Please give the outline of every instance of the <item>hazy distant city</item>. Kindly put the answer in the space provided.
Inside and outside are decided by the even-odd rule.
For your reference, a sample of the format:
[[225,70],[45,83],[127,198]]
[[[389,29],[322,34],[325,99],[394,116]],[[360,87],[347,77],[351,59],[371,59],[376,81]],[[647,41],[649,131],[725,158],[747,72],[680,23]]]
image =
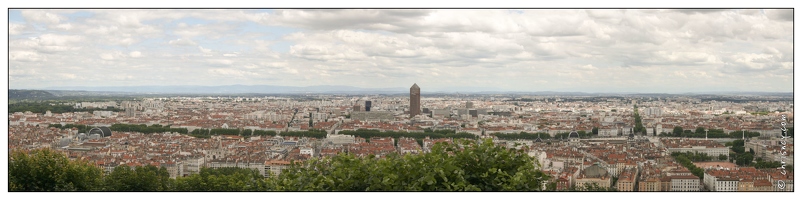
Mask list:
[[[793,96],[719,95],[665,95],[545,96],[506,94],[485,95],[441,94],[431,97],[420,95],[425,89],[413,85],[408,96],[392,95],[336,95],[324,94],[245,96],[234,95],[204,96],[137,97],[133,100],[58,103],[76,109],[100,109],[91,112],[39,113],[24,111],[9,113],[9,149],[26,149],[49,148],[67,152],[70,158],[91,160],[108,173],[120,165],[133,167],[147,165],[166,167],[171,178],[182,177],[198,173],[202,167],[215,168],[235,167],[256,169],[264,177],[277,176],[293,161],[301,161],[347,153],[362,157],[370,155],[381,157],[391,154],[421,154],[430,151],[434,142],[449,142],[457,138],[493,138],[493,142],[511,148],[526,149],[527,154],[536,158],[557,185],[556,190],[563,190],[589,183],[621,191],[792,191],[777,189],[777,180],[793,180],[793,174],[782,175],[777,168],[756,169],[752,163],[742,163],[725,143],[745,139],[746,154],[752,151],[757,163],[793,163],[793,156],[783,157],[781,115],[786,115],[788,124],[793,124]],[[703,178],[695,176],[672,157],[672,153],[687,151],[706,154],[707,158],[693,163],[706,172]],[[463,135],[418,138],[390,135],[382,137],[382,132],[415,133],[468,133]],[[170,129],[144,133],[130,130],[156,126]],[[732,187],[719,186],[720,180],[741,182]],[[377,133],[375,137],[360,137],[363,132]],[[793,144],[791,140],[787,155],[793,155]],[[634,117],[636,105],[640,119],[638,123]],[[143,125],[139,127],[120,126],[125,124]]]
[[[9,156],[9,191],[475,191],[647,191],[678,192],[717,191],[793,191],[793,9],[680,10],[356,10],[103,10],[9,9],[9,77],[8,146]],[[46,151],[86,172],[70,171],[63,176],[28,175],[25,171]],[[379,179],[357,176],[363,173],[380,173]],[[399,169],[412,166],[429,169],[419,172]]]

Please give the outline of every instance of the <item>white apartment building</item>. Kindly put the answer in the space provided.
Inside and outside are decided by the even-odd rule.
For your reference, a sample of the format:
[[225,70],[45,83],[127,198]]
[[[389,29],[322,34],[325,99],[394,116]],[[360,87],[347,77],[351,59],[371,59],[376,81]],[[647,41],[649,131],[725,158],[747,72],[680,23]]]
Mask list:
[[[671,191],[691,192],[695,192],[700,191],[701,184],[699,178],[695,176],[673,176],[669,178],[671,178],[670,187]],[[737,188],[737,183],[736,186]]]
[[300,149],[300,154],[303,155],[309,155],[310,157],[314,157],[314,148],[308,147],[303,147],[301,148]]
[[181,176],[188,176],[194,174],[199,174],[200,170],[204,165],[205,161],[204,157],[200,157],[194,158],[187,158],[183,160],[180,162],[183,166],[182,165],[183,170],[181,172]]
[[330,142],[335,145],[351,144],[355,143],[355,137],[352,135],[350,135],[328,134],[325,141],[328,142]]
[[685,152],[704,153],[712,157],[716,157],[720,155],[728,155],[729,151],[730,150],[726,147],[709,148],[704,146],[693,146],[689,148],[667,148],[669,152],[669,153],[678,152]]
[[267,178],[273,176],[277,177],[281,174],[282,170],[287,169],[288,169],[290,165],[290,161],[280,160],[269,160],[271,161],[266,161],[264,165],[264,177]]
[[737,178],[725,177],[718,177],[711,175],[706,172],[705,171],[704,178],[704,184],[708,190],[713,191],[730,191],[730,192],[734,191],[738,191],[738,187],[739,181]]

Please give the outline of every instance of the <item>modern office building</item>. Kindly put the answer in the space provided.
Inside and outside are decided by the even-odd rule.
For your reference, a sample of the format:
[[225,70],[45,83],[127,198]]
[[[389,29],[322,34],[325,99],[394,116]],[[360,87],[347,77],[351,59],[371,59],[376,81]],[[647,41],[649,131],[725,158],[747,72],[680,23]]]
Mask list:
[[365,111],[370,111],[371,107],[371,103],[373,102],[370,101],[365,101]]
[[410,108],[409,112],[410,114],[410,118],[420,114],[421,110],[420,109],[420,89],[418,85],[417,84],[413,84],[413,85],[410,89]]

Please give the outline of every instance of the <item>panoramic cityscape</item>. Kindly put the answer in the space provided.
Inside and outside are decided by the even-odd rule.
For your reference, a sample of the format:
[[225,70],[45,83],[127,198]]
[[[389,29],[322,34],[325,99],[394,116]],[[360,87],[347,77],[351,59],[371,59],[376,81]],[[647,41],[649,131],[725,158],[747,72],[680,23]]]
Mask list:
[[487,10],[449,9],[204,10],[126,9],[9,9],[8,191],[256,191],[493,191],[638,192],[794,192],[793,9],[557,9]]

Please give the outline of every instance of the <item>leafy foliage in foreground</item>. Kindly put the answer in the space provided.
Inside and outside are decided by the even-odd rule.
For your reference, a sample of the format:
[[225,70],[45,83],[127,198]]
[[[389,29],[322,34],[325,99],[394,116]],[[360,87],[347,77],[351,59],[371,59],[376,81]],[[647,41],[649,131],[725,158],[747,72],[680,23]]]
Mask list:
[[352,155],[343,154],[328,158],[309,161],[300,165],[294,165],[278,177],[274,183],[275,190],[282,191],[538,191],[543,189],[543,183],[550,177],[535,168],[536,162],[530,157],[521,151],[508,149],[494,144],[488,139],[480,143],[468,140],[459,140],[452,144],[440,143],[434,146],[431,153],[422,154],[391,155],[380,160],[372,157],[358,158]]
[[252,169],[238,168],[217,168],[219,169],[202,168],[199,174],[194,174],[187,177],[180,177],[175,180],[173,191],[267,191],[268,189],[267,180],[257,171]]
[[103,188],[100,188],[102,171],[98,168],[88,163],[81,161],[70,161],[67,157],[60,153],[49,150],[35,150],[28,153],[19,151],[9,153],[8,177],[9,185],[9,191],[98,191]]
[[62,154],[49,150],[37,150],[31,153],[13,152],[9,157],[9,191],[16,191],[537,191],[544,190],[544,184],[550,177],[537,169],[538,163],[522,151],[511,149],[496,145],[491,141],[458,140],[451,144],[439,143],[434,146],[431,153],[421,154],[391,155],[384,158],[367,157],[361,158],[348,154],[342,154],[328,158],[315,159],[295,164],[275,178],[264,178],[257,170],[238,168],[222,168],[216,169],[202,168],[199,174],[171,179],[166,169],[152,166],[136,167],[118,166],[110,173],[104,175],[101,169],[85,162],[71,161]]
[[104,177],[104,187],[105,191],[170,191],[171,181],[169,175],[165,167],[159,168],[151,165],[145,166],[138,166],[132,169],[133,168],[123,165],[119,165],[112,172]]

